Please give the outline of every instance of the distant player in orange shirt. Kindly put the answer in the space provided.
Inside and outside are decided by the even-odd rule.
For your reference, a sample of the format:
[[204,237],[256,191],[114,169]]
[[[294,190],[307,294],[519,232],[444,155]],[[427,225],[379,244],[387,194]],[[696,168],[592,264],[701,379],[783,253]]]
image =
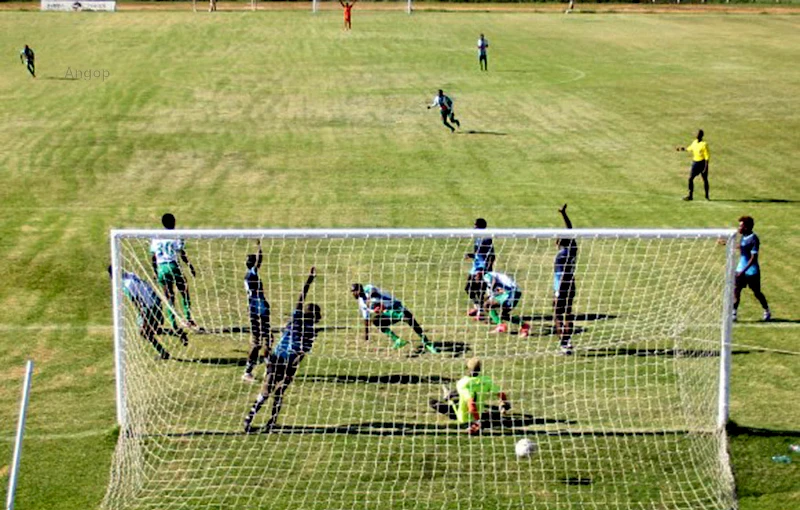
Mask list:
[[344,10],[344,29],[349,30],[352,28],[351,23],[351,19],[352,15],[351,12],[353,7],[357,0],[353,0],[352,3],[339,0]]

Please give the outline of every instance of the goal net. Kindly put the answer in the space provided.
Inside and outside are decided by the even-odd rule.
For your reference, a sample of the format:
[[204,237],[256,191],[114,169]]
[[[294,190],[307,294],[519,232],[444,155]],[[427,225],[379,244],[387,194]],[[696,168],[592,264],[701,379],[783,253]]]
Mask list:
[[[730,509],[736,506],[725,430],[730,352],[730,298],[734,242],[733,231],[539,230],[385,230],[113,231],[112,243],[119,435],[103,509],[494,509]],[[254,334],[267,329],[259,288],[268,304],[272,341],[266,361],[262,347],[250,381],[244,380]],[[559,267],[560,282],[554,285],[554,259],[565,250],[571,260]],[[268,367],[273,385],[262,387]],[[243,420],[252,417],[248,434]]]
[[[387,11],[402,11],[408,14],[412,14],[414,6],[412,0],[380,0],[376,1],[372,0],[359,1],[347,0],[342,0],[342,2],[353,5],[353,11],[367,10],[372,11],[376,10]],[[343,7],[338,0],[311,0],[311,9],[314,13],[322,11],[342,11]]]

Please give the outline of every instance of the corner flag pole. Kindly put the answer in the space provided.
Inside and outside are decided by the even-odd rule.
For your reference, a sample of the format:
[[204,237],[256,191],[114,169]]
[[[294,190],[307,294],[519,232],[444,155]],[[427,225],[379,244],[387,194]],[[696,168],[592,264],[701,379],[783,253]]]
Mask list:
[[27,360],[22,397],[14,450],[9,480],[6,504],[6,510],[14,510],[14,501],[22,449],[22,443],[26,418],[33,367],[33,360]]

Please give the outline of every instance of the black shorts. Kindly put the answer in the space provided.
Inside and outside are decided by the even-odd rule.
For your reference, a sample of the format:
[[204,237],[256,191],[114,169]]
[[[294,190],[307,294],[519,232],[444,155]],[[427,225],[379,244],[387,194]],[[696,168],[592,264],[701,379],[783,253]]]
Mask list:
[[254,344],[260,344],[262,340],[269,337],[270,327],[270,316],[268,313],[263,315],[250,314],[250,325]]
[[565,316],[573,315],[572,314],[573,303],[576,292],[575,280],[570,280],[566,281],[562,281],[560,285],[559,290],[554,297],[554,312],[556,319],[564,320]]
[[704,160],[702,161],[694,161],[692,164],[690,174],[690,179],[695,177],[702,174],[707,173],[707,166],[708,162]]
[[735,286],[738,291],[740,291],[748,287],[755,293],[760,293],[760,272],[753,275],[747,275],[743,273],[736,277],[735,282]]
[[267,375],[265,383],[269,380],[271,375],[273,376],[273,384],[277,385],[281,383],[290,384],[296,373],[302,358],[298,356],[291,356],[288,358],[281,358],[272,353],[268,359],[266,371]]
[[476,300],[480,301],[485,294],[486,289],[486,285],[484,281],[475,274],[469,274],[467,278],[464,290],[472,300]]

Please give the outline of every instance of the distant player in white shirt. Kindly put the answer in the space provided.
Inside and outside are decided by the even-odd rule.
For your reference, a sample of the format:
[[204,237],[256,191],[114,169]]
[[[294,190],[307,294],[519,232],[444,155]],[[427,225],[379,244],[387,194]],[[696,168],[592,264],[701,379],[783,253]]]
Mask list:
[[489,46],[489,43],[487,39],[485,39],[484,34],[480,34],[477,44],[479,60],[479,64],[482,71],[488,71],[487,50]]
[[428,109],[435,107],[439,107],[443,124],[451,130],[451,134],[455,129],[452,125],[448,123],[448,119],[460,128],[460,122],[454,117],[453,108],[453,102],[451,98],[443,93],[443,90],[439,89],[437,94],[434,98],[432,104],[428,105]]
[[[156,277],[172,307],[175,307],[175,295],[173,286],[177,288],[181,296],[186,322],[191,327],[197,327],[192,317],[191,312],[191,301],[187,282],[183,275],[178,260],[178,256],[188,266],[193,277],[197,274],[184,249],[184,241],[179,239],[153,239],[150,244],[151,260]],[[175,228],[175,218],[172,214],[168,213],[162,216],[162,224],[166,229],[171,230]],[[167,315],[170,320],[173,329],[179,329],[177,322],[170,308],[167,308]]]

